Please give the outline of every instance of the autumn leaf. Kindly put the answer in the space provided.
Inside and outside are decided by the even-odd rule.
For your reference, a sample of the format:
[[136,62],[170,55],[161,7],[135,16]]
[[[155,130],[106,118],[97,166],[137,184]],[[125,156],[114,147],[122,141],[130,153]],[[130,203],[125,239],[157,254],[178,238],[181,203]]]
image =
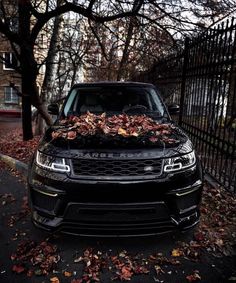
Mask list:
[[29,266],[30,270],[27,275],[30,276],[33,274],[37,276],[45,275],[49,273],[54,268],[56,263],[59,261],[60,257],[56,253],[57,247],[53,245],[46,241],[42,241],[42,242],[38,244],[31,240],[26,240],[19,243],[16,252],[11,255],[11,260],[17,262],[13,267],[13,271],[18,273],[22,271],[23,264],[27,264]]
[[56,131],[53,131],[52,134],[51,134],[53,139],[56,139],[60,137],[61,135],[61,133]]
[[120,279],[123,280],[129,280],[127,281],[131,280],[131,278],[133,274],[133,272],[132,272],[130,267],[126,266],[123,266],[121,270]]
[[178,247],[177,249],[173,249],[172,252],[171,256],[172,255],[174,257],[178,257],[183,255],[183,253]]
[[157,274],[157,275],[160,274],[164,274],[165,273],[161,268],[159,265],[155,265],[154,267]]
[[40,269],[35,269],[34,273],[36,276],[40,276],[43,275],[43,271]]
[[58,277],[52,277],[51,279],[50,277],[50,282],[55,283],[60,283],[60,279],[59,281]]
[[158,138],[154,136],[150,137],[149,140],[153,143],[154,143],[158,141]]
[[18,264],[20,265],[14,265],[13,264],[12,271],[18,274],[20,274],[24,272],[25,270],[25,269],[22,265]]
[[72,272],[65,271],[64,274],[65,277],[71,277],[72,276]]
[[75,131],[69,131],[67,134],[67,138],[68,140],[72,140],[76,138],[77,134]]
[[215,243],[218,247],[222,247],[224,244],[223,240],[221,239],[216,239]]
[[[139,142],[149,144],[154,144],[160,141],[170,145],[180,142],[172,137],[176,136],[175,128],[169,124],[161,124],[146,115],[134,115],[130,116],[126,114],[115,115],[106,117],[105,113],[98,115],[93,114],[88,112],[88,113],[78,116],[70,116],[69,118],[59,121],[59,126],[54,126],[51,135],[53,140],[60,138],[67,140],[76,140],[77,142],[84,137],[92,137],[98,139],[105,135],[106,137],[111,137],[120,136],[120,142],[124,142],[123,138],[133,137],[132,142]],[[138,140],[141,136],[142,140]],[[87,138],[86,142],[88,142]]]
[[204,240],[204,234],[202,232],[198,232],[194,234],[194,237],[197,241],[201,241],[200,242]]
[[201,278],[199,274],[199,271],[195,270],[197,271],[194,271],[194,273],[190,275],[186,276],[186,278],[188,282],[192,282],[196,281],[201,280]]
[[27,271],[27,277],[32,277],[34,273],[32,269],[31,269]]
[[120,135],[124,136],[124,137],[128,136],[128,134],[126,130],[122,128],[119,128],[118,133]]
[[70,282],[73,283],[82,283],[83,281],[83,279],[74,279]]

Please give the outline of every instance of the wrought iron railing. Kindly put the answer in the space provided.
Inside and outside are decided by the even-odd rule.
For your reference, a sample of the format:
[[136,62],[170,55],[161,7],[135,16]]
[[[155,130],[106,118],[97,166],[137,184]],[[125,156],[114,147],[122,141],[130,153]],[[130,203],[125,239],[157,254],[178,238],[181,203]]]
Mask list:
[[186,39],[184,51],[179,55],[170,57],[157,63],[150,71],[140,75],[134,79],[151,82],[157,85],[162,92],[164,97],[167,102],[174,102],[180,104],[179,124],[189,133],[201,158],[206,171],[228,190],[236,192],[236,22],[233,18],[231,21],[228,20],[213,28],[208,30],[194,39]]

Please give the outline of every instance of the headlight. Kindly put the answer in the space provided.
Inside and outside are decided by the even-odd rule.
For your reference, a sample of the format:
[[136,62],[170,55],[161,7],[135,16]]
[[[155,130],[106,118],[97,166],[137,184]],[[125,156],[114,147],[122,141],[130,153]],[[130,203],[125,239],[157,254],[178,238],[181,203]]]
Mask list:
[[37,151],[36,157],[36,161],[37,165],[45,169],[48,169],[59,172],[70,172],[70,166],[68,165],[66,165],[65,160],[64,158],[55,157],[41,153],[42,152]]
[[190,167],[194,165],[196,161],[195,153],[193,150],[191,153],[177,157],[169,158],[164,161],[164,172],[172,172],[182,170]]

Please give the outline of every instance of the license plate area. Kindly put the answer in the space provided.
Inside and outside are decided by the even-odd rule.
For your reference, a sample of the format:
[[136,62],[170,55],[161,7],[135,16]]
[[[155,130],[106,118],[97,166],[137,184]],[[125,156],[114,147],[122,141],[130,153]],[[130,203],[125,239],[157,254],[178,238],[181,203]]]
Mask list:
[[70,203],[66,209],[65,218],[69,220],[82,221],[90,221],[111,223],[118,222],[124,223],[131,222],[136,222],[154,220],[167,219],[169,216],[169,212],[167,207],[164,202],[154,204],[150,205],[98,205],[87,205],[76,203]]

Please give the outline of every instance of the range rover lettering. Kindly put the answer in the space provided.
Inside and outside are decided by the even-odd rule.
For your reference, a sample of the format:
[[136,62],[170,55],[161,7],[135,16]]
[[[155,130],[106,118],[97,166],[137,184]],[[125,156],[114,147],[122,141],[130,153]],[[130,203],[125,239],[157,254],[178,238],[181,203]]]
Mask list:
[[28,179],[29,196],[33,222],[37,227],[52,232],[58,231],[80,235],[101,236],[121,236],[150,235],[179,230],[184,231],[194,227],[199,221],[199,207],[203,184],[203,178],[202,167],[191,142],[185,132],[173,122],[170,116],[178,111],[178,105],[166,107],[154,85],[150,84],[130,82],[102,82],[98,83],[82,83],[74,85],[60,109],[55,103],[48,106],[49,113],[57,116],[53,126],[48,128],[33,157],[30,167]]

